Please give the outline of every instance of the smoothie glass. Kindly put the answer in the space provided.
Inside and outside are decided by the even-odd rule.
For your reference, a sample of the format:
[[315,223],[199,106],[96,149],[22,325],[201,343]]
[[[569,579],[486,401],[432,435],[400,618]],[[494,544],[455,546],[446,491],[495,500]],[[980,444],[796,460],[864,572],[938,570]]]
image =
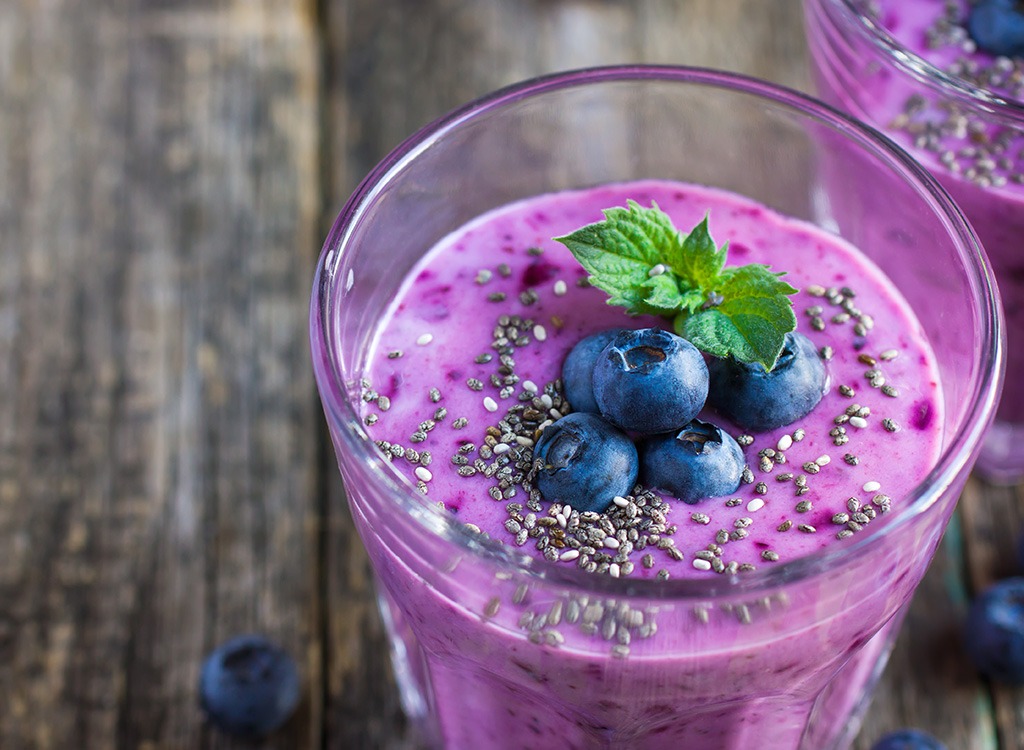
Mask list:
[[[682,748],[828,750],[848,747],[899,627],[905,607],[928,565],[994,413],[1002,371],[1001,325],[995,288],[980,245],[958,210],[927,173],[878,134],[795,92],[720,72],[664,67],[616,67],[560,74],[523,83],[489,95],[433,123],[400,145],[364,180],[340,213],[327,240],[317,270],[311,306],[311,339],[317,382],[355,522],[372,560],[405,708],[431,746],[454,748]],[[922,319],[940,364],[945,403],[941,459],[887,522],[814,555],[735,576],[663,581],[600,577],[540,560],[474,533],[422,495],[387,462],[368,437],[359,417],[360,380],[375,327],[409,269],[442,236],[489,209],[535,194],[638,178],[682,180],[733,190],[794,216],[837,228],[887,272]],[[888,200],[858,223],[834,218],[818,184],[823,154],[853,163]]]
[[[889,34],[866,0],[805,0],[806,25],[818,93],[825,101],[886,132],[933,173],[966,214],[990,258],[998,282],[1005,311],[1008,344],[1005,392],[976,466],[988,480],[1011,483],[1024,475],[1024,101],[1007,98],[947,73]],[[915,3],[904,3],[882,13],[912,13]],[[894,16],[885,19],[891,24],[899,19]]]

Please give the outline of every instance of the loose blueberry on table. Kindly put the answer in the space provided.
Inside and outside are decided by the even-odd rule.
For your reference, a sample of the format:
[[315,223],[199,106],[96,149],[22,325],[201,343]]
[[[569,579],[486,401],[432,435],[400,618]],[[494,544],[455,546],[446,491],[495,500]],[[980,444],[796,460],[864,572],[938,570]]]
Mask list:
[[972,604],[965,623],[964,636],[967,652],[980,672],[994,680],[1010,684],[1024,684],[1024,578],[1017,577],[1003,580],[987,588]]
[[906,729],[893,732],[884,736],[872,746],[872,750],[947,750],[945,745],[929,734],[919,730],[911,729]]
[[293,714],[300,698],[300,680],[295,662],[285,651],[262,636],[244,635],[229,640],[218,647],[208,656],[202,667],[199,690],[201,706],[212,724],[228,734],[250,739],[258,739],[268,735],[283,725]]

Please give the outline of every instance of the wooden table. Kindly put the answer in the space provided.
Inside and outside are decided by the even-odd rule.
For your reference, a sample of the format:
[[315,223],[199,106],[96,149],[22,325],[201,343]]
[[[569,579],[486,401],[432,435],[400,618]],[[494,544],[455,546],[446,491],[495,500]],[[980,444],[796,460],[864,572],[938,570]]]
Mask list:
[[[365,558],[344,504],[311,374],[307,341],[307,300],[314,260],[331,219],[363,173],[409,132],[457,104],[516,79],[568,67],[635,61],[722,67],[809,88],[798,0],[137,0],[8,0],[0,6],[0,480],[0,748],[242,748],[204,726],[194,690],[203,654],[232,633],[262,631],[283,643],[300,661],[306,691],[297,715],[267,748],[401,748],[415,746],[399,710]],[[928,728],[955,749],[1024,748],[1024,694],[978,680],[959,647],[961,617],[973,590],[1013,570],[1013,544],[1024,514],[1019,488],[995,489],[973,481],[913,609],[856,747],[864,749],[886,729],[911,724]]]

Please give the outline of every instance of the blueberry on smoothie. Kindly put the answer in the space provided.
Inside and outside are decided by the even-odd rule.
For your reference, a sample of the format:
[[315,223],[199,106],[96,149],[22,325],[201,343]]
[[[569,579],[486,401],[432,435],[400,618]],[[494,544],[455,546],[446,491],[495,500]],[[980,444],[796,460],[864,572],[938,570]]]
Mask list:
[[645,485],[662,489],[688,504],[695,504],[704,499],[733,493],[739,486],[745,464],[742,449],[731,436],[713,424],[694,419],[680,430],[647,439],[640,447],[642,480]]
[[740,427],[755,431],[767,431],[793,422],[809,413],[820,401],[826,389],[827,377],[825,366],[811,341],[803,334],[792,332],[785,334],[783,348],[774,367],[768,372],[759,364],[741,362],[732,358],[714,359],[709,363],[710,385],[708,404]]
[[244,635],[229,640],[218,647],[209,655],[202,666],[199,689],[200,703],[211,723],[226,733],[240,737],[254,739],[265,737],[285,723],[293,713],[299,701],[300,685],[298,670],[294,661],[285,651],[262,636]]
[[626,431],[649,434],[677,430],[694,418],[704,406],[708,391],[708,369],[701,354],[691,343],[676,335],[658,328],[620,331],[597,356],[593,374],[594,397],[602,415]]
[[1011,684],[1024,684],[1024,578],[1018,577],[1003,580],[987,588],[973,603],[968,613],[964,635],[967,652],[980,672],[996,681]]
[[581,339],[568,354],[563,364],[562,375],[563,395],[568,400],[574,411],[579,412],[599,413],[593,390],[593,376],[594,366],[598,356],[605,347],[616,335],[624,330],[616,328],[602,331]]
[[637,451],[631,440],[622,432],[599,416],[575,411],[546,427],[534,448],[534,460],[542,462],[534,482],[546,501],[556,501],[568,504],[579,511],[603,512],[610,505],[615,497],[629,495],[635,486],[639,469]]
[[979,48],[994,55],[1007,57],[1024,56],[1024,8],[1015,0],[982,0],[971,8],[967,22],[968,32]]
[[947,750],[945,745],[929,734],[916,729],[905,729],[886,734],[873,745],[871,750]]

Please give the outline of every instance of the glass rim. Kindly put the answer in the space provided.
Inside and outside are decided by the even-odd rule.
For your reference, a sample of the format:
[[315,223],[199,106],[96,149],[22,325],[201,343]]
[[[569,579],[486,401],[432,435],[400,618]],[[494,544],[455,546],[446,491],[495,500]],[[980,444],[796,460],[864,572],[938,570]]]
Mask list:
[[[455,109],[415,132],[384,157],[359,184],[339,213],[325,241],[315,272],[310,308],[310,334],[316,380],[327,418],[343,443],[341,448],[368,470],[398,508],[427,534],[438,535],[464,553],[508,566],[527,578],[612,596],[667,600],[720,597],[768,590],[840,568],[929,510],[955,481],[967,462],[976,454],[997,406],[1002,377],[1005,341],[998,295],[991,267],[971,226],[941,186],[914,160],[880,132],[801,92],[744,75],[696,67],[652,65],[615,65],[565,71],[529,79],[498,89]],[[337,267],[344,254],[344,244],[377,194],[426,148],[465,123],[524,99],[551,92],[601,84],[646,81],[705,86],[758,98],[832,128],[882,160],[912,184],[944,224],[962,256],[970,287],[975,293],[984,356],[962,425],[927,476],[905,497],[905,509],[876,531],[867,528],[853,539],[801,557],[735,575],[666,580],[602,576],[528,555],[512,546],[476,534],[421,493],[383,457],[366,430],[351,400],[345,397],[346,383],[334,345],[331,314],[341,282]]]
[[929,88],[941,91],[942,95],[949,96],[951,92],[958,98],[969,101],[974,106],[1024,125],[1024,101],[995,94],[964,79],[944,71],[901,43],[880,24],[857,9],[857,0],[807,0],[821,4],[830,4],[841,9],[853,28],[890,61],[893,66],[910,75]]

